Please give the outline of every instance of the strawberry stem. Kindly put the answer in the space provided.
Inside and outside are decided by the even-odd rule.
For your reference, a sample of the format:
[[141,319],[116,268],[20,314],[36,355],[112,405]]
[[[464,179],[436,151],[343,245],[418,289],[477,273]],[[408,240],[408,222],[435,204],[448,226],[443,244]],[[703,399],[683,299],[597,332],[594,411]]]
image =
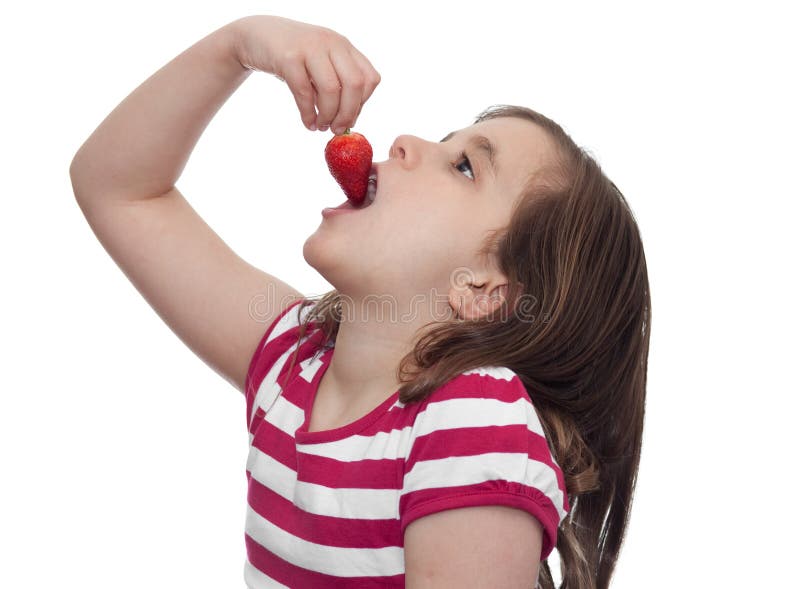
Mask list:
[[350,128],[347,128],[344,132],[343,134],[345,135],[350,134]]

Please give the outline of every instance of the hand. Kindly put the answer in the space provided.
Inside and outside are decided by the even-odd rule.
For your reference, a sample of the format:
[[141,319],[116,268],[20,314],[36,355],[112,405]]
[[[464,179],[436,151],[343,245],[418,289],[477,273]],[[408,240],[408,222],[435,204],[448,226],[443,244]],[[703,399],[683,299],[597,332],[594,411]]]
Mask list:
[[236,52],[240,62],[246,68],[272,74],[287,83],[294,97],[304,125],[313,130],[312,125],[324,132],[329,126],[337,135],[354,126],[363,106],[382,79],[367,58],[352,45],[347,38],[330,29],[271,15],[251,15],[232,22],[237,32]]

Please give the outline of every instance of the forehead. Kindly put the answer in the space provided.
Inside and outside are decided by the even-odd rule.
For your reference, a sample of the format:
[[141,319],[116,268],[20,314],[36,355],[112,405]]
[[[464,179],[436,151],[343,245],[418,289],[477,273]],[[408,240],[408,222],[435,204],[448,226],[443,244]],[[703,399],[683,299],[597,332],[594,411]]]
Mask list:
[[548,164],[552,158],[551,141],[545,131],[538,125],[530,121],[516,117],[500,117],[476,123],[453,132],[450,139],[465,144],[474,137],[481,136],[486,137],[493,145],[494,157],[498,172],[497,180],[510,186],[519,186],[527,179],[530,173]]

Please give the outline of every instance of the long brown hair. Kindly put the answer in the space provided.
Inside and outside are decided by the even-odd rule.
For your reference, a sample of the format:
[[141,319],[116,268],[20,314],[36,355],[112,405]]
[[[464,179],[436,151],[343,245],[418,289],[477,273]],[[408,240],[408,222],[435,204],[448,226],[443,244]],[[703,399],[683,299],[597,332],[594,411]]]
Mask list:
[[[649,284],[644,249],[635,218],[619,189],[608,179],[598,164],[556,122],[526,107],[496,104],[480,113],[474,123],[497,117],[516,117],[531,121],[546,130],[556,151],[556,166],[530,175],[530,181],[518,200],[508,227],[494,234],[479,252],[494,254],[512,289],[499,310],[503,321],[492,316],[474,320],[431,322],[398,368],[399,398],[403,403],[422,401],[443,384],[467,370],[483,366],[507,366],[521,378],[541,421],[553,455],[564,473],[571,509],[559,528],[556,548],[561,560],[561,589],[608,589],[628,523],[639,464],[644,422],[646,382],[651,316]],[[341,294],[334,290],[298,304],[298,314],[303,306],[316,303],[301,327],[300,339],[313,321],[330,346],[335,341],[341,317]],[[554,589],[554,581],[547,561],[540,562],[538,587]]]

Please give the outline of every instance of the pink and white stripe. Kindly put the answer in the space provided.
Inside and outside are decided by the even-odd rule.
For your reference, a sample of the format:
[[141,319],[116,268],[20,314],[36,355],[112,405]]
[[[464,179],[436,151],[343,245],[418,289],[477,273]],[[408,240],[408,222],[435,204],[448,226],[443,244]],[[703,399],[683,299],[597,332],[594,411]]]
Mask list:
[[[284,312],[267,330],[250,363],[246,385],[247,417],[250,446],[247,460],[248,500],[245,522],[246,563],[243,576],[251,589],[271,587],[359,588],[404,586],[403,534],[406,526],[417,518],[440,510],[473,505],[507,505],[524,509],[539,519],[544,529],[542,560],[553,550],[559,523],[566,517],[569,506],[562,472],[552,455],[539,420],[521,380],[505,367],[487,367],[465,372],[441,387],[422,403],[402,404],[395,393],[365,416],[339,429],[308,433],[309,412],[319,382],[332,357],[333,348],[321,348],[320,333],[315,330],[300,343],[300,353],[285,390],[282,386],[297,339],[297,302]],[[311,310],[306,306],[300,319]]]

